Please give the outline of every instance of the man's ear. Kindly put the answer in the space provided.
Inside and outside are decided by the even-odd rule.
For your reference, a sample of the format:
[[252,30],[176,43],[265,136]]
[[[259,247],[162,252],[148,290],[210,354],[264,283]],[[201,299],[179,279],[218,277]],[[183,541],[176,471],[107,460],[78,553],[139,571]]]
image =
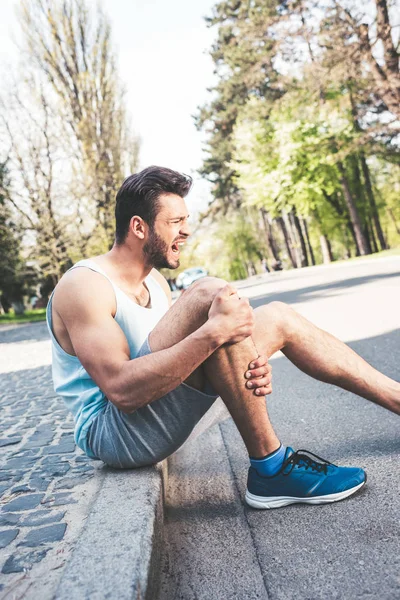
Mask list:
[[134,216],[131,218],[130,225],[130,229],[135,236],[142,240],[145,236],[146,232],[146,224],[142,218],[138,216]]

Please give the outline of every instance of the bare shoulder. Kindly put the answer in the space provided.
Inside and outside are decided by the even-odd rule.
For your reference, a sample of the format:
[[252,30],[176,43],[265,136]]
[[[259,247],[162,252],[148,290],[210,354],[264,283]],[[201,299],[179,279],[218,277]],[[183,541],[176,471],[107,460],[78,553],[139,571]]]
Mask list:
[[86,268],[76,268],[66,273],[61,279],[55,289],[53,300],[53,310],[57,312],[61,317],[63,321],[79,321],[80,317],[84,319],[86,315],[90,313],[94,316],[101,314],[107,314],[115,315],[116,307],[116,303],[114,291],[109,281],[101,274]]
[[169,303],[171,304],[172,299],[171,292],[170,288],[166,279],[160,272],[153,268],[150,274],[154,277],[154,278],[161,286],[165,292],[167,296]]

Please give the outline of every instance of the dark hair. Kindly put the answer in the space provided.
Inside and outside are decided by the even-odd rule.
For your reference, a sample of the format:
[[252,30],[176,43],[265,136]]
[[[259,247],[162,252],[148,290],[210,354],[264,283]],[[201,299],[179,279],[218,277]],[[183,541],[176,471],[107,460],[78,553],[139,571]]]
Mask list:
[[138,173],[128,176],[124,181],[116,195],[116,206],[115,210],[116,226],[116,243],[121,244],[125,241],[129,228],[130,219],[134,216],[139,216],[152,228],[159,209],[159,196],[166,193],[176,194],[184,198],[188,193],[192,185],[191,177],[163,167],[151,166]]

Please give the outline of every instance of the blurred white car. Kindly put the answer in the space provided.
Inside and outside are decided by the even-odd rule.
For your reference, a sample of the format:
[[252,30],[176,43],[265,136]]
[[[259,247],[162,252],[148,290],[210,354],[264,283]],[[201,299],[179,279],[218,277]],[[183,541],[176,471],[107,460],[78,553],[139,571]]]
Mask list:
[[199,279],[208,275],[208,271],[201,267],[194,267],[185,270],[177,276],[176,281],[176,287],[179,289],[187,289],[191,284]]

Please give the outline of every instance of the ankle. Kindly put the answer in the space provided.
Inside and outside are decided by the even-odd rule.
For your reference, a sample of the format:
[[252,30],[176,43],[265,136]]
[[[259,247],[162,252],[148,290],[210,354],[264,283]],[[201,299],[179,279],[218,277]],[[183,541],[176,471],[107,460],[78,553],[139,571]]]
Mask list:
[[252,440],[252,444],[246,444],[249,456],[256,458],[260,457],[264,457],[276,451],[281,445],[281,443],[277,437],[273,435],[273,438],[268,440]]
[[274,432],[268,432],[271,434],[265,437],[265,432],[261,437],[261,435],[252,437],[251,441],[246,439],[246,446],[249,456],[267,456],[267,454],[271,454],[277,450],[281,444]]
[[250,456],[250,463],[253,468],[257,471],[259,475],[264,476],[272,476],[276,474],[281,468],[283,464],[286,454],[286,450],[285,446],[280,445],[278,449],[268,455],[261,458],[257,458]]

